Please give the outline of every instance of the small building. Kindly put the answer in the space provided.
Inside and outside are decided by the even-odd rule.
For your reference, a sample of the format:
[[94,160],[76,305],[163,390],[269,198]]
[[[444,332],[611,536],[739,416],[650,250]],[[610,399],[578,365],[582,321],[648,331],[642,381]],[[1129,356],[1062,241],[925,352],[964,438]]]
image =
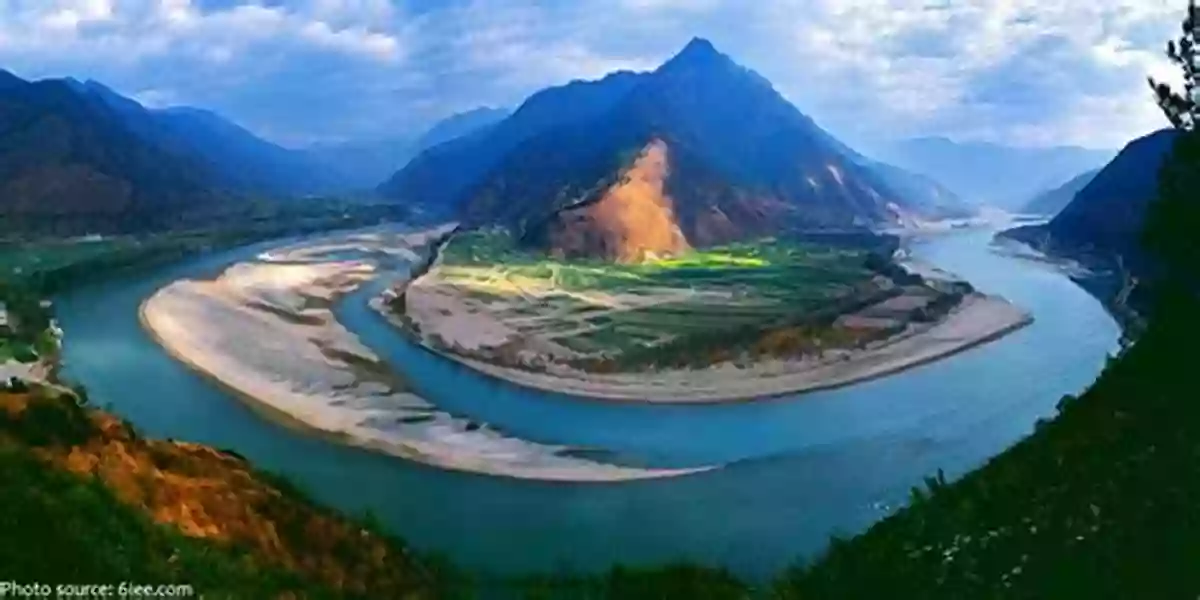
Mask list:
[[11,331],[11,324],[8,311],[7,306],[4,302],[0,302],[0,333],[8,332]]

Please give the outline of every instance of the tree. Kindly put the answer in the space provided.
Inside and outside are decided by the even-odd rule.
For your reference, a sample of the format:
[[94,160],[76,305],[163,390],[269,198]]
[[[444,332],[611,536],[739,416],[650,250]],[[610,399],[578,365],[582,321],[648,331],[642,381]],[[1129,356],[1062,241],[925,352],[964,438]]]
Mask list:
[[1164,165],[1160,174],[1158,201],[1151,204],[1143,236],[1146,246],[1163,261],[1167,270],[1166,277],[1173,285],[1192,290],[1200,289],[1200,245],[1193,238],[1200,229],[1200,203],[1193,199],[1195,189],[1200,189],[1200,132],[1196,131],[1200,109],[1196,101],[1197,87],[1200,82],[1200,58],[1197,54],[1200,37],[1200,11],[1195,0],[1190,0],[1187,13],[1181,24],[1181,33],[1178,39],[1167,42],[1166,56],[1182,70],[1183,91],[1179,92],[1166,83],[1148,79],[1159,106],[1173,126],[1180,132],[1172,156]]
[[1158,104],[1168,119],[1176,129],[1191,131],[1197,122],[1197,105],[1195,99],[1195,93],[1198,71],[1197,56],[1197,32],[1200,27],[1200,12],[1194,0],[1189,0],[1188,12],[1181,25],[1182,32],[1178,40],[1172,40],[1167,43],[1166,53],[1168,58],[1182,69],[1184,81],[1184,92],[1180,95],[1168,83],[1157,81],[1151,76],[1148,80],[1155,94]]

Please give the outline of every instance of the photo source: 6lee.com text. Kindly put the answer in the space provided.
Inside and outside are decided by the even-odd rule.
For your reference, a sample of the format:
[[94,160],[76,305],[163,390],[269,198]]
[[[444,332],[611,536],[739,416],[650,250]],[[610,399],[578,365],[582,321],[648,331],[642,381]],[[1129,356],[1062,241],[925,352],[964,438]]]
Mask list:
[[56,583],[0,581],[0,600],[51,599],[120,599],[193,598],[197,596],[193,587],[187,584],[165,584],[161,585],[124,582],[117,584]]

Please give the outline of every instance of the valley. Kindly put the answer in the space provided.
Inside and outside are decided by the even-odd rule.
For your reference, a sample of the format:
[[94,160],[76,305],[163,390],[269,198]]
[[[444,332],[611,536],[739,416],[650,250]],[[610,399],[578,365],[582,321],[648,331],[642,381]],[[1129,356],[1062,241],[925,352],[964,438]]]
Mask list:
[[[989,252],[989,230],[949,232],[910,242],[913,258],[968,278],[981,290],[1003,295],[1036,316],[1032,325],[993,343],[874,381],[774,400],[713,404],[601,402],[509,384],[427,350],[392,329],[368,303],[402,279],[412,258],[396,240],[420,230],[370,230],[198,255],[175,265],[70,291],[56,301],[55,311],[67,333],[63,359],[64,377],[87,384],[89,395],[131,419],[146,435],[194,441],[235,450],[266,468],[288,474],[316,498],[352,512],[369,506],[386,526],[422,550],[444,552],[471,572],[512,573],[549,572],[565,564],[586,573],[620,560],[652,565],[682,558],[730,568],[745,577],[769,577],[788,563],[826,548],[830,527],[857,532],[903,502],[911,483],[941,467],[951,474],[971,469],[1026,434],[1036,419],[1052,413],[1057,398],[1087,385],[1114,346],[1117,328],[1096,302],[1059,273]],[[377,264],[355,290],[330,296],[330,285],[298,276],[347,261]],[[171,342],[146,336],[138,309],[164,289],[177,298],[160,306],[179,329]],[[161,342],[207,363],[204,375],[166,353]],[[609,484],[564,486],[535,480],[554,475]],[[342,354],[324,355],[314,346],[335,342],[369,361]],[[618,484],[627,474],[680,473]],[[378,441],[425,450],[392,453]],[[519,530],[522,552],[506,552]],[[236,387],[215,382],[239,373]]]
[[[1193,3],[1166,57],[1183,69],[1185,93],[1149,79],[1171,128],[1152,131],[1117,80],[1141,79],[1152,11],[1102,8],[1103,39],[1048,9],[964,6],[857,8],[715,2],[686,9],[649,2],[488,5],[241,2],[157,6],[26,7],[0,38],[0,382],[0,532],[0,597],[18,580],[143,579],[207,597],[690,599],[1175,597],[1175,587],[1200,590],[1195,558],[1196,420],[1186,362],[1198,333],[1200,109],[1190,92],[1199,85],[1200,9]],[[87,64],[55,59],[17,30],[55,31]]]

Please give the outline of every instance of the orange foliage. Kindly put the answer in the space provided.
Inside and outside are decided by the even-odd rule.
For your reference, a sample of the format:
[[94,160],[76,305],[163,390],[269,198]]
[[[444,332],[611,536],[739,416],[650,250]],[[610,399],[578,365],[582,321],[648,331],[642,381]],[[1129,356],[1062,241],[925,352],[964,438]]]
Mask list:
[[[185,535],[251,548],[257,558],[299,573],[340,590],[392,598],[415,598],[413,590],[422,588],[427,576],[400,546],[272,485],[238,457],[199,444],[141,439],[118,417],[94,410],[87,414],[97,432],[83,443],[73,446],[53,445],[35,449],[36,454],[57,467],[84,476],[96,476],[123,502],[146,511],[156,523],[175,526]],[[19,416],[31,397],[0,394],[0,405],[10,418]],[[37,401],[70,402],[69,398],[33,398]]]

